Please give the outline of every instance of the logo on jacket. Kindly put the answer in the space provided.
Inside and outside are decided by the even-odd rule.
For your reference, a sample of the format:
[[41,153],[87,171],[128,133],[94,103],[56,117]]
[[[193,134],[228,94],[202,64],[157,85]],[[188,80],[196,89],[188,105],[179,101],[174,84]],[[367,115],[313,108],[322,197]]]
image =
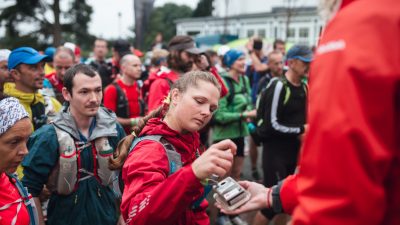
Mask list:
[[316,51],[317,55],[320,55],[331,52],[344,50],[346,47],[346,42],[342,39],[338,40],[336,40],[330,41],[326,43],[322,44],[318,47]]

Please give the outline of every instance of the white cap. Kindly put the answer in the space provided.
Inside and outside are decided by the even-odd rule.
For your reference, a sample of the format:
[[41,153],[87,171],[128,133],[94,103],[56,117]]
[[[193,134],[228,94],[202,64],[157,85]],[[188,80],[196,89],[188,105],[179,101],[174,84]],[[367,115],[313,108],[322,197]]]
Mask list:
[[0,49],[0,62],[3,61],[8,61],[9,56],[11,52],[10,50],[6,49]]

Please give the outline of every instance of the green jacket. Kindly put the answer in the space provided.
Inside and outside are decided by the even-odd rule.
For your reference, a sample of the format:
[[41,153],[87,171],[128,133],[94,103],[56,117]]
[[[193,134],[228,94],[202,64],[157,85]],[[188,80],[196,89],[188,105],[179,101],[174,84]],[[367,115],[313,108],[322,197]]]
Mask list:
[[225,83],[226,87],[230,88],[227,82],[228,78],[233,84],[234,92],[234,96],[232,102],[228,105],[228,97],[233,90],[228,90],[228,94],[224,97],[220,99],[219,103],[219,107],[214,116],[213,137],[213,141],[217,141],[225,139],[230,139],[248,136],[249,134],[246,121],[241,118],[241,113],[251,110],[253,107],[251,101],[250,90],[251,92],[249,80],[246,76],[242,76],[239,80],[239,82],[234,81],[227,72],[221,74]]
[[[47,218],[48,218],[47,224],[51,225],[55,224],[62,225],[88,225],[86,224],[106,225],[117,224],[116,197],[111,187],[101,185],[94,176],[79,182],[77,190],[68,195],[60,195],[52,192],[48,206]],[[24,169],[24,176],[22,181],[34,198],[39,196],[44,184],[46,184],[51,173],[58,164],[59,156],[59,144],[57,140],[57,135],[53,124],[49,124],[42,127],[33,133],[28,142],[29,153],[22,162]],[[115,114],[101,107],[92,123],[88,140],[79,133],[77,128],[73,119],[67,110],[63,110],[54,121],[57,127],[70,134],[74,139],[86,142],[94,140],[97,137],[108,137],[110,144],[114,150],[118,143],[125,135],[123,128],[116,121]],[[91,146],[88,146],[80,152],[81,162],[81,168],[85,168],[88,171],[93,171],[93,156]]]

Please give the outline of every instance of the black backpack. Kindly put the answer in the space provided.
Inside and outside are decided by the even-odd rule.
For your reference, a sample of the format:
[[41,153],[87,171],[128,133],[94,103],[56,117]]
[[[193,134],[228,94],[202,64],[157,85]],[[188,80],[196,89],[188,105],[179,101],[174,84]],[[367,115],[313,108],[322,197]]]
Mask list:
[[[265,114],[266,107],[265,106],[269,104],[270,104],[267,100],[267,95],[268,95],[272,94],[270,90],[271,84],[275,82],[282,82],[285,93],[283,104],[284,105],[286,105],[290,99],[291,93],[290,87],[289,87],[287,78],[283,75],[284,76],[276,77],[272,78],[266,87],[262,89],[256,102],[257,113],[256,114],[256,131],[257,135],[261,138],[261,137],[265,138],[265,137],[269,136],[264,134],[269,133],[267,132],[268,128],[266,128],[266,124],[263,118]],[[308,87],[306,83],[302,82],[303,83],[303,87],[306,94],[307,96],[308,91]]]

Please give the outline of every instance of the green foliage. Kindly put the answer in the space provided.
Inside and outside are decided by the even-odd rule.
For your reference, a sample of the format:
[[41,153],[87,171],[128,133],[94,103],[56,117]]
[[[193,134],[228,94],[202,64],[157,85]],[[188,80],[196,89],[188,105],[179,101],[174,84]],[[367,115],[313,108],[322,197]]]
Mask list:
[[71,24],[73,33],[75,34],[75,43],[78,43],[82,49],[88,49],[92,47],[94,42],[95,38],[94,36],[89,34],[89,29],[88,25],[91,19],[91,15],[93,12],[93,10],[91,6],[86,4],[85,1],[81,1],[77,0],[72,2],[71,7],[70,13],[72,18],[73,23]]
[[162,33],[164,42],[167,42],[174,36],[176,35],[176,26],[174,22],[177,19],[183,18],[187,18],[192,16],[192,9],[185,5],[177,5],[172,3],[168,3],[160,7],[156,7],[151,14],[147,33],[145,34],[145,38],[144,43],[145,49],[150,49],[153,42],[157,33]]
[[213,5],[212,6],[213,0],[200,0],[197,5],[196,9],[194,10],[192,18],[193,17],[205,17],[210,16],[212,15]]
[[[65,12],[59,11],[57,14],[57,9],[59,2],[64,0],[43,1],[45,0],[16,0],[14,5],[4,8],[0,13],[0,23],[5,25],[5,37],[0,39],[0,47],[4,47],[10,49],[24,45],[34,47],[38,49],[43,49],[48,46],[54,44],[57,35],[61,38],[60,43],[68,41],[76,43],[85,48],[92,44],[94,37],[88,33],[88,24],[91,18],[90,17],[93,11],[91,6],[87,5],[85,0],[69,0],[70,4],[69,9]],[[56,17],[60,18],[62,17],[67,21],[59,24],[49,21],[57,21]],[[45,15],[52,15],[52,19],[47,18]]]

